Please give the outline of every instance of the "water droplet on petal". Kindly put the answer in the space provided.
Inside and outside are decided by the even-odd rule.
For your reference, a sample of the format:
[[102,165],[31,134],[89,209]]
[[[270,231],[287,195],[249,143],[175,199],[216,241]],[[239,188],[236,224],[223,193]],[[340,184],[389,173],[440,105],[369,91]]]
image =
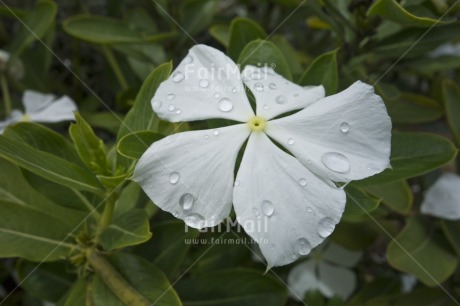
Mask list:
[[180,177],[180,174],[178,172],[174,172],[170,174],[169,179],[169,180],[171,184],[175,184],[179,181]]
[[254,207],[253,206],[253,211],[254,215],[258,216],[260,214],[258,209]]
[[204,135],[204,137],[203,135],[204,139],[209,139],[209,135]]
[[346,122],[342,122],[340,125],[340,131],[345,134],[349,132],[349,124]]
[[238,90],[238,88],[237,87],[233,87],[232,89],[232,93],[236,93]]
[[173,94],[168,94],[166,98],[167,98],[168,101],[172,101],[175,97],[175,95]]
[[213,135],[218,136],[220,133],[221,132],[217,129],[214,129],[213,134]]
[[311,165],[312,163],[312,161],[311,160],[307,160],[307,164]]
[[218,107],[220,111],[224,112],[228,112],[232,110],[233,108],[233,103],[227,98],[222,98],[219,102],[219,103]]
[[289,138],[288,140],[288,144],[291,145],[292,145],[296,142],[295,141],[293,138]]
[[193,61],[193,57],[191,55],[187,55],[184,59],[183,62],[186,64],[191,64]]
[[174,82],[179,83],[177,82],[181,82],[184,78],[184,76],[182,72],[178,71],[177,71],[175,72],[174,72],[172,77]]
[[180,214],[176,211],[172,211],[172,215],[177,218],[179,215]]
[[200,214],[194,213],[185,217],[184,220],[187,225],[196,228],[203,228],[205,224],[204,219]]
[[154,111],[156,111],[160,109],[162,105],[162,102],[158,100],[154,100],[152,103],[152,107]]
[[344,155],[340,153],[334,152],[330,152],[323,154],[323,155],[321,159],[323,164],[329,169],[335,172],[340,173],[345,173],[349,171],[350,169],[350,163],[347,157]]
[[266,104],[264,104],[263,108],[264,110],[268,110],[269,108],[270,107]]
[[307,180],[304,178],[302,178],[298,181],[301,186],[306,186],[307,184]]
[[278,95],[280,96],[277,96],[275,100],[277,102],[275,103],[282,104],[283,104],[287,102],[287,98],[283,95]]
[[276,89],[277,87],[275,83],[270,83],[269,86],[270,89]]
[[263,200],[261,204],[261,210],[265,216],[272,216],[274,212],[274,208],[273,203],[267,200]]
[[307,207],[306,209],[307,213],[312,213],[313,211],[314,210],[310,207]]
[[259,92],[265,91],[264,90],[264,85],[261,83],[255,83],[254,87],[254,91],[255,90]]
[[241,183],[237,180],[235,180],[234,185],[236,187],[238,187],[240,184]]
[[370,163],[366,165],[366,169],[373,171],[377,171],[380,169],[377,167],[378,166],[372,163]]
[[172,105],[169,105],[168,109],[171,113],[172,112],[175,110],[175,106],[171,104]]
[[335,224],[331,218],[327,217],[321,219],[318,224],[318,233],[321,237],[325,238],[329,236],[334,230],[335,226]]
[[195,200],[193,195],[189,193],[185,193],[180,197],[179,202],[181,207],[184,211],[188,211],[192,209]]
[[220,95],[219,93],[215,93],[214,96],[215,99],[217,99],[221,96]]
[[209,81],[205,79],[201,79],[199,82],[199,86],[202,88],[205,88],[209,86]]
[[176,112],[176,114],[181,114],[182,110],[181,112],[181,109],[177,109]]
[[307,239],[303,238],[299,238],[296,242],[296,249],[299,255],[307,255],[311,250],[311,246]]

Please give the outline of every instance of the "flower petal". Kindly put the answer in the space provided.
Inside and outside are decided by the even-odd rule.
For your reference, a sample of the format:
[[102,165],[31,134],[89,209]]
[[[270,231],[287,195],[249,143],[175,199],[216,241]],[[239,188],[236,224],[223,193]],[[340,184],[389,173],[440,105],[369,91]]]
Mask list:
[[256,100],[257,106],[257,115],[269,120],[281,114],[294,110],[303,108],[317,101],[325,96],[324,86],[312,86],[302,87],[288,80],[276,73],[273,69],[266,67],[258,67],[247,65],[242,72],[244,82],[252,92]]
[[268,122],[266,129],[267,134],[284,146],[292,153],[307,167],[321,177],[325,177],[333,181],[347,182],[368,177],[379,173],[389,166],[389,162],[391,143],[391,121],[381,98],[375,94],[372,86],[358,81],[347,89],[337,94],[324,98],[301,111],[290,116]]
[[161,118],[173,122],[200,120],[214,118],[220,118],[246,122],[254,115],[246,95],[238,67],[232,60],[219,50],[203,45],[196,45],[190,49],[189,53],[166,81],[162,83],[156,92],[152,100],[152,108]]
[[136,166],[133,180],[139,183],[144,190],[157,206],[183,220],[191,227],[198,228],[214,226],[227,217],[231,209],[233,181],[236,157],[242,145],[249,135],[248,126],[241,124],[213,130],[193,131],[175,134],[154,143],[143,155]]
[[303,300],[304,296],[307,291],[319,290],[320,285],[316,274],[317,262],[314,260],[308,260],[296,265],[290,270],[287,278],[287,282],[289,291],[289,295],[298,300]]
[[421,208],[422,213],[450,220],[455,220],[460,219],[460,176],[450,173],[445,173],[429,188],[422,203]]
[[341,296],[344,300],[348,299],[353,292],[356,288],[356,276],[354,272],[346,268],[331,265],[321,261],[318,265],[319,282],[320,282],[319,290],[327,297],[332,297],[335,295]]
[[22,100],[23,98],[23,104],[25,108],[25,113],[28,114],[33,114],[41,111],[45,109],[51,105],[56,98],[57,97],[51,94],[43,94],[39,92],[31,90],[26,90],[23,95]]
[[3,133],[7,126],[8,126],[21,120],[23,114],[21,111],[14,109],[16,110],[12,110],[11,114],[5,120],[1,121],[0,122],[0,135],[3,134]]
[[75,120],[74,112],[77,111],[77,107],[73,100],[66,96],[63,96],[55,101],[40,109],[37,109],[33,112],[26,113],[32,121],[50,123],[63,121],[70,120]]
[[268,267],[290,264],[300,256],[308,254],[312,248],[321,243],[325,238],[331,234],[335,226],[339,221],[343,212],[346,199],[344,190],[334,188],[318,178],[293,157],[287,154],[273,144],[264,133],[252,133],[250,137],[238,172],[234,190],[234,206],[238,221],[252,238],[258,242],[262,252],[268,263]]

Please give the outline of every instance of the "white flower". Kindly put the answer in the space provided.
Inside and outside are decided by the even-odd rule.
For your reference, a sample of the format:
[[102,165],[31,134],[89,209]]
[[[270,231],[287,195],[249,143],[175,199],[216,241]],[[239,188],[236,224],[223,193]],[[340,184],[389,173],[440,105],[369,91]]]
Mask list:
[[[178,133],[154,143],[143,155],[135,168],[134,179],[160,208],[185,221],[189,226],[198,228],[214,226],[229,216],[233,203],[238,221],[249,235],[258,242],[269,267],[287,264],[308,253],[330,235],[341,218],[346,199],[344,190],[335,187],[334,182],[346,182],[367,177],[380,172],[389,166],[391,123],[381,98],[375,94],[371,86],[357,82],[341,93],[325,98],[323,86],[302,87],[285,79],[269,68],[246,67],[241,75],[235,63],[220,51],[203,45],[197,45],[190,49],[189,54],[166,81],[161,84],[152,100],[152,107],[161,118],[173,122],[221,118],[242,122],[231,126],[215,129]],[[250,105],[241,79],[252,92],[257,103],[255,115]],[[246,140],[248,140],[235,182],[234,173],[238,153]],[[287,117],[272,119],[282,114],[303,108],[303,110]],[[272,139],[289,151],[291,155],[279,148]]]
[[445,173],[428,189],[421,205],[421,213],[431,215],[441,218],[451,220],[456,220],[460,219],[460,176],[450,173]]
[[3,121],[0,121],[0,134],[2,134],[4,130],[8,125],[21,121],[32,121],[44,123],[51,123],[69,120],[75,120],[74,113],[77,109],[76,104],[69,97],[65,96],[58,99],[53,95],[49,94],[43,94],[30,90],[26,90],[23,95],[23,103],[25,110],[24,114],[21,110],[13,110],[8,118]]
[[287,280],[290,295],[297,299],[302,299],[307,291],[319,290],[325,296],[330,298],[336,295],[342,297],[345,301],[352,294],[356,287],[356,275],[350,268],[356,265],[363,253],[359,251],[350,251],[336,244],[331,243],[323,249],[316,252],[313,257],[295,266],[290,270]]
[[447,43],[440,46],[428,54],[430,58],[437,58],[445,56],[460,56],[460,44],[457,44]]

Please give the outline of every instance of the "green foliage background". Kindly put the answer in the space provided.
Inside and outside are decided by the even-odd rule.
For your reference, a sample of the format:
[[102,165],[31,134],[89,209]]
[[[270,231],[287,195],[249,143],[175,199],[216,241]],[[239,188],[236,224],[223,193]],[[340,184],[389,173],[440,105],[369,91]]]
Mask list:
[[[46,300],[61,306],[102,305],[303,305],[287,296],[286,277],[292,265],[278,268],[265,274],[265,265],[254,261],[246,245],[186,245],[183,239],[200,237],[204,242],[222,238],[246,238],[244,233],[200,233],[194,230],[186,233],[182,222],[159,210],[129,178],[136,161],[151,143],[175,132],[225,125],[220,119],[186,124],[173,124],[160,120],[151,109],[150,100],[159,84],[168,77],[174,66],[196,42],[220,48],[239,64],[271,63],[286,78],[303,85],[323,84],[328,95],[338,92],[358,80],[372,84],[384,100],[394,125],[391,161],[393,169],[347,186],[348,199],[345,214],[330,240],[352,250],[363,250],[364,257],[354,269],[357,275],[358,287],[349,300],[326,299],[318,292],[310,292],[304,297],[307,305],[459,305],[460,279],[458,264],[460,252],[460,221],[448,221],[421,215],[419,209],[423,194],[443,171],[460,172],[457,149],[460,144],[460,53],[433,58],[429,53],[444,44],[460,42],[459,1],[447,0],[324,0],[218,1],[214,0],[64,1],[1,1],[0,48],[11,52],[10,67],[1,71],[3,106],[0,115],[3,120],[9,110],[7,100],[11,99],[13,108],[21,108],[20,99],[23,91],[28,89],[70,96],[77,102],[80,110],[75,123],[43,126],[29,121],[11,125],[0,138],[0,287],[1,305],[40,305]],[[415,275],[419,282],[411,293],[402,293],[400,281],[401,272]],[[12,69],[18,60],[24,64],[24,78],[18,79]]]

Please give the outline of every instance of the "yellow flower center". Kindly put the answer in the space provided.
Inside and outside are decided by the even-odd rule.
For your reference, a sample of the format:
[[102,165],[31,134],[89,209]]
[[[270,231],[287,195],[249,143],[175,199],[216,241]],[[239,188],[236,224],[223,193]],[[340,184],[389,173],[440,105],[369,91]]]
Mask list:
[[25,122],[29,122],[31,119],[29,115],[25,114],[21,117],[20,121]]
[[248,121],[249,128],[250,126],[251,131],[255,132],[258,131],[264,131],[266,126],[266,121],[264,118],[257,116],[255,116]]

